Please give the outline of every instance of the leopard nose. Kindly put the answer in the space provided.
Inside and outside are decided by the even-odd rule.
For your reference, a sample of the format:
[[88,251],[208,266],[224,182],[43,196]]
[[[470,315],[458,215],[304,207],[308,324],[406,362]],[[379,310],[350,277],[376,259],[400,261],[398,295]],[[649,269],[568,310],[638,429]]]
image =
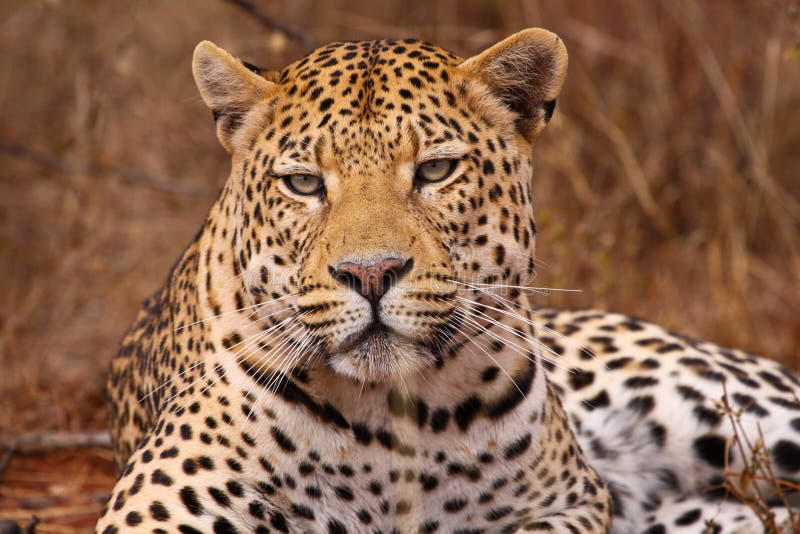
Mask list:
[[413,264],[413,259],[403,260],[399,258],[387,258],[373,263],[365,262],[343,262],[335,269],[331,268],[331,273],[338,282],[355,290],[371,302],[375,303],[403,276],[410,271]]

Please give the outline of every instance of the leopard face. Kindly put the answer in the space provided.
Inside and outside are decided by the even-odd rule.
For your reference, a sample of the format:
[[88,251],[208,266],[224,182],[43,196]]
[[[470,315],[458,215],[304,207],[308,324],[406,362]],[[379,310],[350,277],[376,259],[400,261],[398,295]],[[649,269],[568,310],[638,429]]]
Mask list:
[[317,50],[277,74],[245,65],[210,43],[201,43],[195,53],[194,72],[204,98],[215,114],[219,139],[233,156],[233,171],[219,203],[227,228],[216,233],[232,253],[218,262],[234,281],[223,291],[235,295],[237,309],[274,301],[282,305],[257,307],[257,314],[268,326],[288,325],[295,345],[304,344],[306,357],[316,357],[339,373],[361,381],[380,381],[435,365],[440,351],[461,327],[461,308],[472,284],[526,285],[534,270],[535,225],[532,215],[530,143],[550,118],[565,74],[567,54],[559,38],[541,29],[519,33],[466,62],[438,47],[417,40],[335,43]]

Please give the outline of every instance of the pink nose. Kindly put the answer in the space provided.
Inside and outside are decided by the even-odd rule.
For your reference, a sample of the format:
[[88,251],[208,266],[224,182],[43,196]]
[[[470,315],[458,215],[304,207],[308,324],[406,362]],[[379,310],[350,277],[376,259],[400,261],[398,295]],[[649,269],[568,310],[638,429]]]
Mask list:
[[412,260],[405,261],[397,258],[387,258],[371,264],[350,262],[342,263],[333,273],[334,277],[341,283],[345,284],[359,292],[363,296],[372,302],[377,302],[402,275],[409,271],[412,264]]

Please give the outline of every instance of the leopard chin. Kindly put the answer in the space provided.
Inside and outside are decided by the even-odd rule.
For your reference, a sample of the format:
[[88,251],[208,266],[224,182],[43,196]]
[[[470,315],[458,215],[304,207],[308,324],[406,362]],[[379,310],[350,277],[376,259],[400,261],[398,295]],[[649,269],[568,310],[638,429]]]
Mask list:
[[336,372],[363,383],[388,382],[412,373],[417,373],[434,364],[436,358],[430,349],[380,324],[376,324],[346,342],[337,352],[328,354],[327,363]]

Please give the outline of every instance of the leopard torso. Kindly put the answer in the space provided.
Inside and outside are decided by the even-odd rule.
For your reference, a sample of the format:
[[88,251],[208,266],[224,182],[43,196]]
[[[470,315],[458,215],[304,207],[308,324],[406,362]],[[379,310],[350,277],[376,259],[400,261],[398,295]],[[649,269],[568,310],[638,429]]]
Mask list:
[[[694,511],[682,509],[722,472],[718,448],[728,435],[710,403],[723,375],[739,381],[737,394],[750,395],[767,415],[747,404],[754,421],[776,423],[765,433],[784,453],[795,452],[787,423],[777,421],[796,408],[791,398],[799,386],[792,374],[766,361],[677,338],[651,325],[622,316],[589,312],[531,311],[524,289],[535,269],[530,144],[550,118],[566,69],[566,52],[558,37],[542,30],[526,30],[465,61],[427,43],[412,40],[336,43],[319,49],[279,73],[254,69],[207,42],[195,50],[194,73],[204,99],[214,112],[218,136],[232,156],[232,173],[199,234],[173,269],[164,287],[146,302],[113,362],[109,384],[116,463],[122,474],[98,525],[99,532],[509,532],[513,531],[606,532],[613,512],[619,533],[658,527]],[[673,410],[687,410],[685,426],[674,429]],[[798,466],[784,455],[775,463],[786,474]],[[678,525],[697,527],[707,508]],[[748,525],[752,518],[731,516],[730,524]]]

